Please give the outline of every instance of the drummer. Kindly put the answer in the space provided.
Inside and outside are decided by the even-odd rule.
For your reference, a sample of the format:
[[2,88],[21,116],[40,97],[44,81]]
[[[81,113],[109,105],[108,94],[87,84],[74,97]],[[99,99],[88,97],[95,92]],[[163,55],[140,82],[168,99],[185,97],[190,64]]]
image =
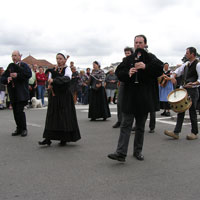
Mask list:
[[[180,76],[183,75],[183,81],[182,85],[187,91],[189,96],[191,97],[192,103],[191,107],[189,109],[189,114],[191,122],[191,133],[187,135],[186,139],[190,140],[194,140],[198,138],[197,133],[198,135],[198,129],[197,116],[196,109],[198,98],[199,98],[198,85],[200,85],[200,64],[197,58],[196,57],[197,52],[195,48],[194,47],[190,47],[186,49],[186,55],[185,55],[188,61],[178,68],[175,71],[172,76],[173,76],[172,81],[173,84],[176,84],[176,80],[175,78]],[[177,114],[177,120],[176,125],[173,131],[164,130],[164,134],[175,139],[179,139],[179,133],[181,132],[182,126],[184,120],[185,112],[183,112]]]

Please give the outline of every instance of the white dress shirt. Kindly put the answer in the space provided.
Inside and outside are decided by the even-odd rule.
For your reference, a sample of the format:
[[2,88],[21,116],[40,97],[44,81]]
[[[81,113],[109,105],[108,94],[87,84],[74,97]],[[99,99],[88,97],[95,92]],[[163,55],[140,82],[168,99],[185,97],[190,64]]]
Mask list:
[[[187,67],[188,64],[192,64],[188,61],[182,65],[175,70],[174,72],[176,75],[178,77],[184,74],[184,68]],[[197,80],[200,84],[200,63],[198,62],[196,66],[196,69],[198,76]]]

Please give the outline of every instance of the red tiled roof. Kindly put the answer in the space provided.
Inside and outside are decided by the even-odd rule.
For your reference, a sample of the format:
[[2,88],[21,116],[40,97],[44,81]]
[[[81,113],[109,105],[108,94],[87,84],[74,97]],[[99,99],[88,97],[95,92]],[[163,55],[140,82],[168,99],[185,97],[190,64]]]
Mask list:
[[37,59],[30,55],[28,56],[22,60],[24,62],[31,65],[36,64],[39,66],[51,68],[55,66],[56,65],[54,65],[46,60],[42,59]]

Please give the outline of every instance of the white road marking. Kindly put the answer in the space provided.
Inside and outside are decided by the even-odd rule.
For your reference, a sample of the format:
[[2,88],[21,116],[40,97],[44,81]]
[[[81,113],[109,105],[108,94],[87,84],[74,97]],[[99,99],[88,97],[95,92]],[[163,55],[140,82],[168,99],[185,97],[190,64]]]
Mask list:
[[[41,125],[27,122],[27,125],[30,126],[36,127],[40,128],[41,126]],[[15,123],[15,121],[13,120],[9,120],[10,122]]]
[[[165,119],[169,119],[172,117],[165,117],[161,118],[156,118],[156,122],[164,123],[167,124],[172,125],[176,125],[176,121],[165,121]],[[191,125],[190,121],[189,123],[183,123],[184,126]],[[200,124],[200,122],[197,123]],[[149,120],[151,119],[146,119]]]
[[41,126],[42,125],[31,123],[27,122],[27,125],[30,126],[36,127],[40,128]]
[[[172,125],[176,126],[174,125],[176,125],[176,121],[170,121],[168,120],[172,118],[170,117],[162,117],[160,118],[156,118],[156,122],[161,123]],[[184,126],[191,125],[191,123],[183,123]],[[111,112],[111,115],[117,115],[117,112]],[[81,110],[81,112],[89,113],[88,112],[88,110]],[[146,120],[151,120],[149,118]],[[197,123],[200,124],[200,122]]]
[[117,115],[117,112],[111,112],[112,115]]
[[89,107],[88,105],[77,105],[75,106],[77,110],[86,109],[90,108]]
[[[89,113],[88,112],[90,111],[86,110],[81,110],[81,112]],[[111,112],[111,115],[117,115],[117,112]]]
[[81,112],[85,112],[88,113],[88,110],[81,110]]
[[[171,116],[167,117],[164,117],[156,118],[156,122],[165,124],[174,125],[174,126],[176,125],[176,121],[169,121],[170,118],[171,120]],[[80,110],[81,112],[88,113],[89,109],[89,105],[75,105],[76,109],[76,110]],[[35,127],[41,127],[41,125],[31,123],[27,123],[27,125]],[[40,110],[47,109],[47,105],[46,107],[38,108],[31,108],[31,110]],[[191,125],[190,121],[189,123],[183,123],[184,126]],[[116,108],[116,105],[109,105],[110,108]],[[111,115],[117,115],[117,112],[111,112]],[[149,118],[146,120],[150,120]],[[200,124],[200,122],[197,123]]]
[[33,111],[36,110],[34,111],[39,110],[43,110],[47,109],[47,106],[40,108],[28,108],[24,110],[29,110]]
[[[76,110],[81,110],[84,109],[82,110],[89,109],[89,105],[75,105]],[[43,110],[47,109],[48,106],[44,106],[46,107],[38,108],[26,108],[26,110],[32,110],[30,111],[35,110]],[[109,108],[116,108],[116,105],[109,105]]]

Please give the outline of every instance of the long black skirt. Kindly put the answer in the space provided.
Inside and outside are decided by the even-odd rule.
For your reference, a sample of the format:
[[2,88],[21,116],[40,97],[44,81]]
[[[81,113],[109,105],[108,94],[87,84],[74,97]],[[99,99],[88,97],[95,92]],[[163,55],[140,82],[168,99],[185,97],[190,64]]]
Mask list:
[[160,101],[160,109],[169,110],[171,109],[169,103],[168,102]]
[[97,90],[95,90],[91,88],[89,91],[89,111],[88,118],[96,119],[100,118],[104,118],[105,119],[111,117],[111,116],[108,104],[107,98],[104,87],[101,87]]
[[59,94],[54,95],[53,97],[51,92],[49,93],[48,104],[48,108],[46,117],[45,130],[44,128],[43,138],[45,138],[51,140],[62,140],[68,142],[75,142],[81,138],[78,124],[77,119],[76,112],[71,91],[70,93],[69,88],[65,93]]

